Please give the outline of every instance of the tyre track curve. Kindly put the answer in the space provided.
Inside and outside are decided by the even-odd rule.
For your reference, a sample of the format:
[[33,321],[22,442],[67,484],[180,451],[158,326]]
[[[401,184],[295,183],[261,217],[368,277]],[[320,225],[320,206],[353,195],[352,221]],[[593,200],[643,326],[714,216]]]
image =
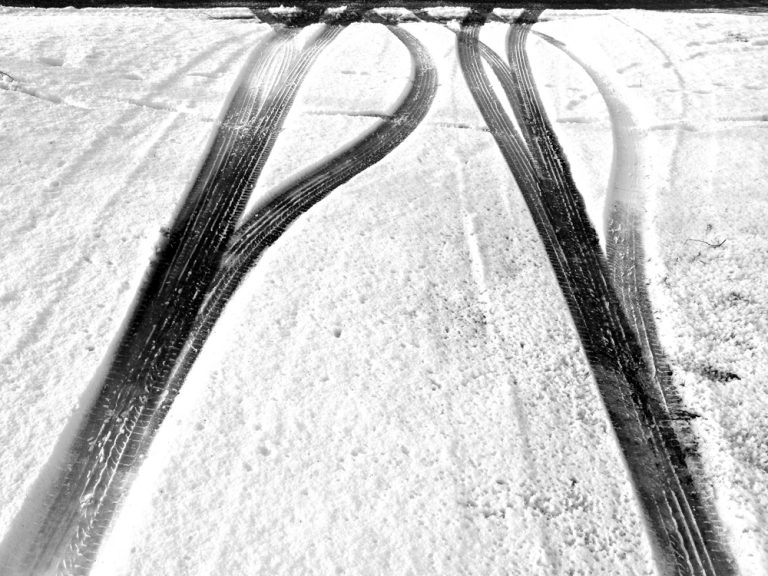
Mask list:
[[[500,133],[513,129],[510,119],[506,119],[480,64],[482,53],[477,39],[479,27],[477,23],[463,24],[459,38],[461,63],[471,91],[515,177],[531,212],[572,315],[647,520],[658,563],[664,574],[703,574],[730,573],[730,561],[712,535],[708,519],[685,467],[684,456],[670,423],[663,397],[655,392],[653,377],[643,355],[643,350],[612,285],[607,264],[600,250],[597,236],[588,219],[583,201],[572,180],[566,159],[545,116],[524,49],[525,37],[538,12],[527,11],[513,27],[508,38],[508,48],[513,84],[503,88],[515,98],[511,103],[526,141],[527,158],[519,159],[519,152],[509,149],[510,136]],[[538,173],[534,181],[517,179],[515,161],[535,166]]]
[[153,268],[147,275],[131,319],[119,345],[99,395],[84,420],[66,456],[56,483],[42,509],[29,502],[30,526],[18,540],[23,550],[14,550],[13,574],[87,574],[113,515],[130,484],[135,466],[143,455],[164,415],[152,416],[168,395],[167,383],[226,248],[255,181],[269,153],[305,74],[324,47],[338,34],[339,28],[323,26],[316,38],[298,54],[295,47],[296,30],[280,28],[251,57],[217,135]]
[[438,83],[436,67],[425,47],[410,33],[397,25],[387,25],[388,30],[403,43],[410,53],[413,67],[413,78],[411,84],[394,111],[357,139],[337,152],[296,181],[280,187],[269,195],[271,199],[254,209],[253,213],[235,233],[221,268],[213,282],[212,287],[197,319],[194,335],[186,345],[174,376],[172,388],[180,387],[227,302],[240,284],[246,273],[256,265],[264,251],[273,244],[296,219],[338,187],[381,160],[404,141],[424,119],[434,99]]

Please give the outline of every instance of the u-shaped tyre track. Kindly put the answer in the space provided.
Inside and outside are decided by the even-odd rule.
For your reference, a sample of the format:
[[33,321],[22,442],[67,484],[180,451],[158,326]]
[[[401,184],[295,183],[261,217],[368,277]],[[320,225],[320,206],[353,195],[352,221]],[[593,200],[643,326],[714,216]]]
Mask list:
[[[629,470],[641,507],[648,522],[658,564],[665,574],[732,574],[732,564],[712,525],[712,514],[697,492],[685,463],[685,457],[671,424],[664,399],[658,390],[638,337],[611,282],[608,266],[600,250],[597,235],[588,219],[583,201],[572,179],[566,158],[544,113],[544,109],[534,83],[524,46],[528,30],[539,14],[526,12],[510,31],[508,46],[512,85],[504,85],[510,79],[499,77],[506,94],[515,97],[511,103],[525,140],[525,153],[520,153],[510,120],[505,117],[480,64],[485,53],[478,42],[479,23],[464,23],[459,36],[459,55],[470,89],[520,188],[547,251],[557,279],[569,308]],[[533,180],[516,165],[517,161],[526,169],[533,165],[538,172]]]

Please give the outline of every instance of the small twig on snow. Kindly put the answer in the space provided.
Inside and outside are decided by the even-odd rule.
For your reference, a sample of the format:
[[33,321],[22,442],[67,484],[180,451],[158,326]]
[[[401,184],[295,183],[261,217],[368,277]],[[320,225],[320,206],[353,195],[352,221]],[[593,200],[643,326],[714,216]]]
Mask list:
[[714,248],[718,248],[722,246],[727,240],[727,238],[717,243],[711,243],[705,240],[698,239],[692,238],[688,238],[687,237],[686,242],[691,241],[693,241],[706,244],[711,247]]

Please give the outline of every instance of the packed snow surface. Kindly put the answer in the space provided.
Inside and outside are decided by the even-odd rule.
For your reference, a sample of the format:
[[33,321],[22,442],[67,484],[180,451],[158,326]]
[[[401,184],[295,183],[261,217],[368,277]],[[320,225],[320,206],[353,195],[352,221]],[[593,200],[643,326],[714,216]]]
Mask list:
[[[525,203],[466,86],[457,58],[455,32],[437,24],[417,22],[402,25],[427,48],[438,67],[440,86],[427,118],[403,144],[301,217],[264,256],[228,305],[166,420],[97,559],[94,575],[207,574],[651,574],[655,571],[638,504],[570,316]],[[0,537],[7,543],[22,508],[93,396],[160,238],[183,199],[245,61],[271,28],[249,19],[211,19],[218,11],[0,9],[0,222],[0,379]],[[768,291],[768,197],[765,192],[768,145],[768,17],[757,13],[546,12],[527,43],[533,72],[596,229],[603,236],[605,201],[618,193],[643,205],[648,288],[675,384],[691,412],[706,481],[739,571],[746,575],[768,574]],[[393,109],[412,77],[408,50],[381,24],[349,25],[311,68],[253,193],[254,201],[350,141]],[[480,38],[505,58],[505,23],[486,24]]]

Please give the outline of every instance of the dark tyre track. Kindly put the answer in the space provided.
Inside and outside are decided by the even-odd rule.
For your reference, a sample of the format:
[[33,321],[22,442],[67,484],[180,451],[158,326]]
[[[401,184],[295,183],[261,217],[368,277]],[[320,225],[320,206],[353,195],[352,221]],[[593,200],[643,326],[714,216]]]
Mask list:
[[31,527],[18,540],[24,548],[17,550],[13,574],[87,574],[112,517],[129,486],[136,463],[143,456],[175,393],[168,388],[184,343],[189,339],[196,317],[255,182],[275,140],[304,76],[321,51],[341,30],[337,27],[323,27],[318,36],[297,54],[293,41],[295,30],[278,29],[250,59],[211,148],[182,207],[176,217],[168,239],[146,279],[131,318],[94,405],[87,414],[67,454],[55,486],[41,512],[33,502],[28,504]]
[[[631,329],[625,347],[640,347],[643,362],[636,358],[636,362],[647,372],[639,381],[646,396],[655,398],[652,406],[656,407],[651,423],[661,429],[652,439],[655,455],[667,466],[662,473],[667,493],[664,497],[669,506],[675,526],[674,532],[662,535],[661,539],[669,541],[680,574],[733,574],[732,564],[716,528],[716,513],[699,492],[687,464],[686,454],[675,431],[676,414],[670,408],[679,408],[679,397],[672,387],[669,364],[663,354],[657,336],[644,276],[644,258],[639,220],[616,205],[610,210],[607,246],[608,268],[617,299]],[[525,121],[520,123],[528,130],[527,140],[532,142],[548,173],[554,175],[557,186],[580,198],[571,174],[567,159],[544,112],[544,107],[531,72],[531,68],[525,46],[529,30],[541,11],[526,11],[510,29],[507,44],[509,61],[516,83],[516,93],[521,102]],[[649,515],[650,526],[659,535],[672,524],[669,518],[655,518]],[[646,499],[643,507],[653,509],[651,502]],[[641,499],[646,498],[640,491]]]
[[253,268],[265,250],[274,243],[295,220],[336,188],[381,160],[405,140],[422,121],[431,107],[438,85],[436,68],[426,49],[408,32],[395,25],[386,26],[409,50],[414,68],[412,84],[395,111],[355,141],[336,153],[300,179],[271,194],[272,199],[257,208],[235,234],[220,271],[216,276],[209,294],[197,319],[194,333],[184,350],[178,373],[174,375],[173,387],[180,386],[226,304],[241,282],[246,273]]
[[[513,124],[504,114],[481,65],[481,57],[486,56],[478,41],[479,23],[463,24],[459,37],[459,58],[469,87],[519,186],[531,213],[570,311],[623,454],[649,527],[657,562],[663,574],[731,574],[734,569],[710,519],[715,517],[706,507],[691,478],[664,399],[654,379],[654,370],[610,280],[610,272],[600,249],[597,236],[587,216],[583,201],[573,182],[566,158],[544,113],[544,109],[534,83],[524,45],[528,30],[539,14],[527,11],[510,32],[508,43],[511,76],[504,73],[499,76],[525,138],[524,153],[520,152]],[[529,176],[530,166],[534,166],[535,178]],[[495,73],[499,63],[490,62]]]

